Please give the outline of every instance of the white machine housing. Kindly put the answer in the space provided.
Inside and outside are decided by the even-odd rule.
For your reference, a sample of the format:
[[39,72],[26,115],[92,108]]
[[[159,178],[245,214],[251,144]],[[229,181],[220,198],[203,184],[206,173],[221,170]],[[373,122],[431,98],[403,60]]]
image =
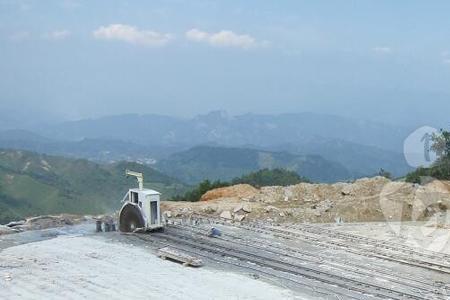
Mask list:
[[160,203],[160,193],[154,190],[148,189],[144,189],[134,188],[130,189],[123,199],[124,205],[122,209],[125,207],[125,204],[131,204],[137,207],[140,211],[145,223],[145,230],[153,230],[158,229],[163,227],[161,220]]

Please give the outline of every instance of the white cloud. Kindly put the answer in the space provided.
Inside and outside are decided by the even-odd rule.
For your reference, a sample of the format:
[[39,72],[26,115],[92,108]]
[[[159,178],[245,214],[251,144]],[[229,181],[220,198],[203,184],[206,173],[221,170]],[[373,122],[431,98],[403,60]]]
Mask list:
[[258,42],[255,38],[249,35],[243,34],[237,34],[232,31],[228,30],[223,30],[216,33],[210,33],[199,30],[194,28],[186,32],[185,36],[188,40],[196,42],[204,42],[208,43],[213,46],[222,47],[236,47],[244,49],[248,49],[258,47],[263,47],[268,46],[268,41]]
[[114,40],[126,42],[137,45],[147,46],[151,47],[164,46],[172,39],[172,35],[157,32],[148,30],[140,30],[133,26],[122,24],[112,24],[107,26],[102,26],[93,32],[93,36],[98,39],[109,40]]
[[384,54],[388,54],[392,53],[392,49],[390,47],[384,46],[378,46],[372,49],[372,50],[376,52],[377,53]]
[[60,40],[65,39],[70,36],[71,32],[67,30],[54,30],[56,31],[49,32],[44,35],[44,38],[52,40]]
[[188,40],[200,42],[203,41],[207,41],[209,38],[209,34],[205,32],[201,31],[197,29],[192,29],[188,31],[187,31],[185,35]]

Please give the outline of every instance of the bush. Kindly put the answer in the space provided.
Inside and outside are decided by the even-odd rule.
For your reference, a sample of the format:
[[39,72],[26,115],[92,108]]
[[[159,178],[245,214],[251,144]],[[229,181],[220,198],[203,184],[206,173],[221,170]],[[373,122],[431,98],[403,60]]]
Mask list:
[[216,181],[211,183],[209,180],[204,180],[204,181],[200,183],[194,188],[190,191],[187,192],[183,195],[178,195],[172,198],[171,200],[178,201],[183,201],[196,202],[200,200],[201,196],[207,192],[208,191],[213,189],[223,187],[231,185],[230,184],[226,182]]
[[255,187],[268,186],[285,186],[297,184],[301,182],[310,182],[307,178],[299,176],[296,172],[282,169],[264,169],[254,172],[248,174],[238,178],[236,178],[231,182],[234,184],[249,184]]
[[433,135],[433,144],[430,148],[435,151],[439,158],[437,160],[431,167],[427,168],[421,167],[410,173],[406,177],[407,182],[417,183],[421,183],[424,177],[428,177],[435,178],[439,180],[450,180],[450,132],[443,130],[438,134]]
[[392,179],[392,175],[391,173],[387,171],[382,168],[381,168],[378,174],[378,176],[380,176],[384,177],[388,179]]
[[211,182],[208,180],[204,180],[191,190],[182,195],[177,195],[170,200],[179,201],[187,201],[194,202],[199,201],[202,196],[203,195],[210,190],[217,188],[238,184],[249,184],[255,187],[268,186],[285,186],[297,184],[301,182],[310,182],[307,178],[300,176],[295,172],[282,169],[263,169],[234,179],[230,182],[225,182],[219,181]]
[[425,168],[419,168],[414,171],[406,175],[405,181],[407,182],[419,184],[421,183],[421,178],[427,176],[429,176],[429,170]]

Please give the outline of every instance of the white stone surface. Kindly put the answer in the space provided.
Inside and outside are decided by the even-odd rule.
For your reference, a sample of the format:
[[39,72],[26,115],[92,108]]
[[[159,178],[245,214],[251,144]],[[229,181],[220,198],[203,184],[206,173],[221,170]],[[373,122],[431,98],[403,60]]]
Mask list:
[[145,248],[117,242],[110,242],[99,238],[62,236],[54,239],[7,248],[0,253],[0,298],[5,299],[120,299],[242,299],[302,299],[292,292],[246,276],[205,268],[191,268],[158,258],[149,250]]

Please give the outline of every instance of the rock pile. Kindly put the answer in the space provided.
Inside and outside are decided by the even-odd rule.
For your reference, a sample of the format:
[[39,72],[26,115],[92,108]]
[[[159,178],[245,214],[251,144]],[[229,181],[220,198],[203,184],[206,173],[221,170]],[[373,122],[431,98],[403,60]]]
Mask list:
[[86,217],[82,216],[71,215],[65,214],[60,215],[46,215],[29,218],[25,220],[11,222],[5,225],[0,225],[0,235],[20,232],[32,230],[37,230],[50,228],[61,227],[63,226],[77,224],[83,221],[86,221]]
[[183,217],[188,213],[198,212],[231,221],[254,220],[268,220],[276,222],[359,222],[393,220],[423,220],[435,215],[450,213],[450,183],[437,181],[422,186],[404,182],[392,181],[383,177],[375,177],[371,178],[363,178],[351,183],[319,184],[302,183],[285,187],[278,186],[264,187],[257,189],[248,185],[240,185],[212,190],[204,194],[200,203],[174,203],[166,202],[165,205],[169,210],[176,209],[178,215]]

